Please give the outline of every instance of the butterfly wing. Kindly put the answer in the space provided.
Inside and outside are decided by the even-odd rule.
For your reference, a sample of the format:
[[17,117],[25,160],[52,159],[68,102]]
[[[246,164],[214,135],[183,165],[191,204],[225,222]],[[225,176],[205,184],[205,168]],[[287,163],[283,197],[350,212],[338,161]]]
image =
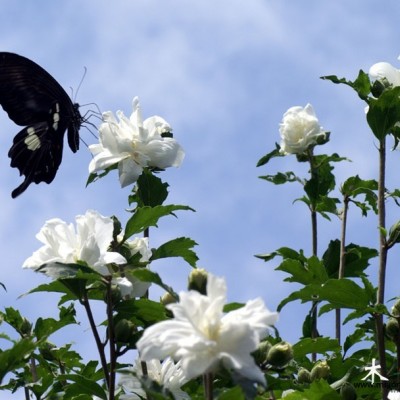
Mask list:
[[68,95],[55,79],[41,67],[29,59],[12,53],[0,52],[0,104],[14,123],[26,127],[15,136],[13,144],[8,154],[11,159],[11,166],[18,168],[21,175],[25,175],[25,180],[18,188],[13,191],[12,197],[16,197],[24,191],[32,182],[37,183],[43,182],[50,183],[54,178],[62,159],[63,141],[64,133],[68,128],[68,142],[72,151],[76,152],[79,147],[79,130],[82,120],[77,105],[72,103]]

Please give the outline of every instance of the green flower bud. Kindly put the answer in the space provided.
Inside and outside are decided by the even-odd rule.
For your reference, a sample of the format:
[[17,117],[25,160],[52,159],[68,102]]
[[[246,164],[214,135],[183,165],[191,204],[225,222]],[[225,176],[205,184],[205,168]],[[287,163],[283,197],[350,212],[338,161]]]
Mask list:
[[340,390],[340,394],[343,400],[355,400],[357,399],[357,395],[356,391],[354,387],[351,383],[347,382],[345,382],[342,386]]
[[262,341],[259,345],[257,349],[252,354],[254,358],[257,365],[261,365],[265,363],[266,362],[268,353],[272,346],[268,341]]
[[191,290],[195,290],[204,295],[206,295],[207,278],[208,274],[206,270],[197,268],[192,270],[189,276],[188,281],[188,289]]
[[330,373],[330,368],[325,359],[316,363],[314,367],[312,368],[311,373],[311,380],[313,381],[319,379],[323,379],[328,377]]
[[393,225],[391,226],[389,230],[389,234],[388,245],[392,246],[400,241],[400,221],[398,221]]
[[379,80],[377,79],[373,84],[371,88],[371,92],[374,97],[379,98],[385,89],[386,88],[390,87],[390,85],[386,78],[385,78],[381,80]]
[[21,336],[25,337],[30,335],[32,330],[32,325],[24,316],[23,318],[20,327],[19,332],[21,335]]
[[136,332],[136,328],[135,324],[131,321],[126,319],[121,319],[115,324],[114,331],[115,338],[116,342],[125,343],[129,343]]
[[[111,305],[113,305],[113,306],[120,302],[122,299],[121,291],[118,285],[112,285],[111,288]],[[104,291],[103,294],[103,299],[107,304],[108,300],[107,291]]]
[[400,329],[398,320],[395,318],[390,318],[386,324],[386,332],[392,341],[397,342],[399,339],[400,333]]
[[311,373],[305,368],[301,367],[298,372],[298,379],[297,379],[299,383],[311,383]]
[[398,299],[392,307],[391,311],[392,315],[396,317],[400,317],[400,299]]
[[174,296],[167,292],[160,298],[161,305],[162,303],[165,306],[169,304],[172,304],[177,302],[177,300]]
[[53,344],[49,342],[47,342],[39,349],[40,353],[45,360],[50,361],[55,361],[56,359],[56,358],[53,353],[53,350],[57,347]]
[[267,358],[267,362],[274,367],[281,368],[285,367],[293,358],[293,349],[290,343],[283,341],[272,346],[268,353]]

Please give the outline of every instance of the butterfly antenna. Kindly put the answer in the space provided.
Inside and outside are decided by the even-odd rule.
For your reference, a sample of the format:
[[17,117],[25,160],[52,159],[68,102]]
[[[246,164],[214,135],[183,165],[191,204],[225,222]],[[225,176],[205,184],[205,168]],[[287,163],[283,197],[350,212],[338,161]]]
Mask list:
[[87,67],[84,67],[84,72],[78,85],[75,95],[74,96],[74,92],[73,88],[69,88],[71,89],[71,99],[72,97],[74,104],[76,101],[76,99],[78,95],[79,91],[86,76],[87,72]]

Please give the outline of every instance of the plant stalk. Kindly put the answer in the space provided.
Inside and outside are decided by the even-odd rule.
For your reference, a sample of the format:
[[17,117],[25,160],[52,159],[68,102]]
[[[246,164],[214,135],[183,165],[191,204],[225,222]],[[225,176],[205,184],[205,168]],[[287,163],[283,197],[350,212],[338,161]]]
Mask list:
[[83,299],[80,300],[81,304],[84,306],[95,341],[98,351],[104,375],[105,381],[108,387],[109,384],[109,374],[107,362],[104,351],[104,347],[99,335],[90,305],[89,300],[87,296],[87,292],[85,290]]
[[205,396],[205,400],[213,400],[213,374],[211,373],[205,373],[203,376],[203,381]]
[[[346,235],[347,221],[347,217],[349,206],[349,197],[345,195],[343,202],[344,205],[342,217],[341,237],[340,248],[340,259],[339,264],[338,279],[344,278],[345,269],[345,265],[346,249],[345,251],[346,243]],[[336,309],[336,321],[335,325],[336,337],[340,345],[341,341],[341,309]]]
[[[379,153],[379,171],[378,194],[378,221],[380,230],[379,231],[379,262],[378,285],[376,306],[384,304],[385,284],[386,273],[387,255],[388,249],[385,232],[386,226],[385,191],[385,178],[386,156],[386,136],[380,140]],[[387,376],[386,357],[384,335],[383,315],[379,313],[375,315],[378,353],[381,370],[381,374],[386,377]],[[382,384],[382,399],[387,400],[388,389]]]

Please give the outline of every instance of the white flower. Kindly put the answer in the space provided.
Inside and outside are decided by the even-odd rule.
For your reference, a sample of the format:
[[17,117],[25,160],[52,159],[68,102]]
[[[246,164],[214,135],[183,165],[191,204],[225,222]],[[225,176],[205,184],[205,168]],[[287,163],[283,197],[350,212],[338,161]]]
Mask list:
[[[151,360],[146,363],[148,376],[151,380],[156,382],[171,392],[176,400],[183,400],[190,399],[190,396],[179,388],[188,381],[184,376],[179,362],[175,364],[172,359],[168,357],[161,364],[159,360]],[[140,360],[137,360],[135,366],[131,369],[131,373],[122,375],[118,383],[124,390],[125,394],[118,397],[122,400],[139,400],[146,397],[146,393],[141,387],[140,381],[136,376],[142,377],[143,375]]]
[[223,308],[226,301],[226,284],[224,279],[209,274],[207,282],[207,295],[203,295],[196,291],[181,292],[179,303],[166,305],[174,314],[174,319],[160,322],[146,329],[142,337],[136,345],[142,360],[162,359],[169,355],[176,360],[181,360],[182,369],[186,378],[190,379],[211,371],[221,362],[228,369],[234,369],[241,375],[265,385],[265,378],[261,370],[257,367],[251,354],[257,348],[260,341],[268,332],[268,328],[277,321],[278,314],[267,309],[260,298],[247,302],[245,306],[224,315]]
[[133,240],[127,241],[125,243],[129,248],[132,256],[138,253],[140,253],[141,257],[139,261],[145,263],[149,262],[150,257],[152,256],[152,252],[149,247],[149,243],[148,238],[144,237],[142,238],[134,238]]
[[391,400],[400,400],[400,392],[396,391],[390,391],[388,394],[388,399]]
[[305,152],[309,147],[317,144],[321,140],[325,140],[327,136],[327,132],[323,131],[313,109],[312,105],[308,104],[304,108],[299,106],[292,107],[285,112],[279,129],[281,138],[281,152],[285,154],[300,154]]
[[388,394],[388,399],[391,400],[400,400],[400,392],[396,391],[390,391]]
[[[131,274],[129,268],[129,263],[124,271],[125,277],[121,278],[117,278],[113,279],[113,283],[118,285],[121,291],[122,297],[127,298],[131,298],[140,297],[144,295],[151,285],[151,283],[147,282],[141,281]],[[149,242],[148,238],[135,238],[132,240],[125,241],[124,243],[128,248],[130,252],[130,256],[134,256],[134,255],[139,253],[141,256],[139,261],[143,263],[148,263],[152,254],[152,252],[149,247]],[[123,236],[122,234],[117,237],[121,241]]]
[[390,84],[394,86],[400,86],[400,70],[395,68],[390,64],[386,62],[380,62],[373,65],[369,70],[369,75],[372,80],[378,80],[383,82],[387,81]]
[[101,215],[96,211],[88,210],[85,215],[80,215],[76,217],[76,230],[72,223],[68,224],[62,220],[57,218],[47,221],[36,236],[44,245],[23,263],[23,268],[29,268],[36,269],[45,264],[46,264],[46,273],[50,276],[56,279],[62,276],[64,272],[61,266],[55,263],[64,263],[62,264],[85,262],[89,266],[104,275],[110,275],[107,265],[111,263],[122,264],[126,263],[126,259],[118,253],[114,252],[109,252],[108,248],[112,240],[113,228],[113,223],[112,219]]
[[103,122],[99,129],[100,143],[88,146],[94,157],[89,165],[89,172],[93,173],[105,169],[118,163],[120,184],[124,187],[135,182],[141,174],[144,167],[155,167],[163,169],[172,166],[179,167],[184,157],[184,151],[175,139],[168,137],[162,137],[161,134],[171,132],[171,127],[162,117],[155,116],[142,120],[139,100],[136,96],[133,100],[133,112],[129,120],[121,111],[117,111],[118,122],[111,111],[103,113]]

